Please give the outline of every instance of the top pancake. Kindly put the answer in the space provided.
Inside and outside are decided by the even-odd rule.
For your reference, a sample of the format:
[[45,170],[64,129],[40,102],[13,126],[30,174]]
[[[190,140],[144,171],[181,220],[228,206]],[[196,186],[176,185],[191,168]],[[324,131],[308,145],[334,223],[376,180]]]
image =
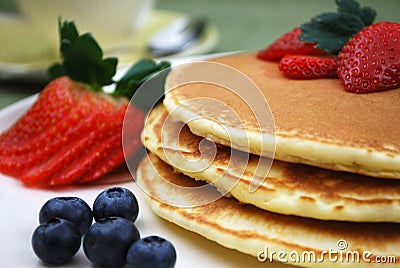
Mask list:
[[[249,78],[257,85],[268,104],[253,99],[262,99],[258,95],[254,97],[254,93],[249,84],[240,84],[238,89],[231,89],[232,83],[216,83],[211,79],[210,83],[192,81],[206,81],[208,77],[220,77],[221,81],[236,80],[220,71],[216,73],[208,68],[199,68],[188,65],[172,70],[166,80],[164,105],[172,116],[188,124],[192,132],[222,144],[241,150],[268,157],[275,152],[275,158],[284,161],[307,164],[329,169],[346,171],[383,178],[400,178],[400,106],[398,102],[400,95],[400,89],[364,94],[354,94],[345,92],[339,79],[294,80],[286,78],[278,69],[277,63],[259,60],[254,53],[244,53],[213,59],[212,62],[225,64],[237,70]],[[269,107],[275,126],[265,123],[269,119],[267,111]],[[246,96],[242,92],[252,92]],[[224,105],[213,105],[220,102]],[[197,100],[194,104],[191,100]]]

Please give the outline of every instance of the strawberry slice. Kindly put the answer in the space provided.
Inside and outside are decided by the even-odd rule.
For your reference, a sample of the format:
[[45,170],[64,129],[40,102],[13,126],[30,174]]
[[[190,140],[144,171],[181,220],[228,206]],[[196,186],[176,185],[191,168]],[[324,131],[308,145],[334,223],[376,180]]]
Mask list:
[[57,185],[72,182],[78,181],[87,171],[94,167],[96,163],[100,161],[103,157],[109,155],[115,146],[119,144],[120,136],[113,134],[108,137],[96,142],[92,143],[92,145],[87,146],[84,151],[78,154],[69,164],[62,167],[56,172],[51,173],[46,182],[50,185]]
[[[127,120],[128,134],[137,139],[126,153],[133,154],[140,144],[139,134],[143,126],[144,118],[144,111],[128,105],[128,101],[125,97],[112,98],[104,93],[87,90],[82,91],[82,84],[71,80],[64,76],[51,82],[43,92],[47,95],[48,90],[58,90],[61,85],[68,85],[63,89],[68,89],[72,95],[79,95],[81,99],[75,98],[75,105],[70,105],[73,116],[67,116],[67,120],[60,118],[62,128],[55,134],[51,131],[40,132],[32,128],[32,123],[24,126],[23,122],[30,122],[30,118],[37,118],[45,112],[36,107],[51,107],[53,101],[63,101],[58,99],[49,99],[41,94],[35,103],[15,125],[5,132],[8,141],[12,140],[9,133],[13,133],[17,127],[21,132],[31,132],[32,140],[37,141],[34,135],[42,136],[47,135],[46,143],[42,146],[55,148],[54,144],[64,146],[52,151],[39,150],[27,140],[19,143],[21,153],[27,150],[24,146],[29,146],[34,149],[24,154],[7,154],[10,150],[1,155],[1,171],[6,174],[11,174],[21,179],[26,185],[35,186],[65,184],[75,182],[79,180],[88,181],[96,179],[124,163],[124,154],[122,146],[122,129],[125,115],[129,106],[130,116],[134,120]],[[66,139],[63,131],[72,129],[77,130],[74,137],[70,132],[70,138]],[[48,131],[61,124],[48,118],[45,121],[52,121],[54,127],[46,126]],[[87,178],[81,177],[90,171],[91,177]],[[60,140],[68,140],[68,142],[60,142]],[[109,157],[111,161],[104,161]]]
[[[39,136],[47,131],[54,131],[55,124],[60,122],[71,114],[72,107],[76,104],[76,100],[80,98],[81,91],[78,90],[72,91],[70,89],[72,85],[68,79],[64,79],[64,81],[60,83],[53,83],[47,86],[41,93],[38,101],[36,101],[26,113],[14,123],[12,127],[2,133],[0,141],[0,149],[3,154],[23,154],[35,147],[43,148],[42,143],[50,134]],[[56,126],[57,128],[61,126]]]
[[[122,124],[124,121],[124,113],[121,112],[113,121],[107,124],[113,126],[106,132],[107,136],[89,146],[85,149],[84,153],[80,153],[72,162],[57,173],[53,174],[48,180],[49,185],[58,185],[73,181],[89,181],[99,178],[99,176],[95,178],[85,174],[89,171],[93,173],[102,170],[102,176],[106,174],[117,166],[124,162],[124,149],[128,156],[132,154],[136,151],[137,147],[133,150],[127,150],[128,146],[122,147]],[[128,108],[135,111],[134,115],[136,124],[129,129],[128,135],[134,137],[133,143],[138,143],[140,140],[138,136],[143,126],[144,118],[144,114],[142,110],[135,108]],[[112,159],[116,151],[123,157],[118,158],[117,161],[113,161],[111,165],[107,165],[104,159]],[[120,111],[126,111],[125,107]]]
[[261,50],[257,53],[258,58],[265,60],[274,61],[279,61],[283,57],[288,54],[316,55],[324,55],[328,53],[321,50],[315,47],[315,43],[309,42],[304,42],[299,39],[299,37],[302,32],[300,28],[296,27],[282,36],[267,47]]
[[331,58],[323,57],[308,56],[298,55],[286,55],[280,60],[279,65],[279,69],[287,76],[291,78],[298,79],[306,79],[329,78],[336,78],[338,65],[337,57],[329,57]]
[[[1,167],[3,173],[10,174],[19,177],[25,182],[35,183],[42,182],[51,174],[64,166],[74,159],[77,155],[88,146],[112,130],[109,124],[119,118],[122,124],[122,116],[116,117],[118,111],[123,114],[124,110],[120,111],[118,106],[115,105],[115,101],[110,102],[111,98],[105,99],[102,93],[98,93],[88,90],[82,91],[81,84],[76,82],[72,83],[68,78],[63,77],[55,80],[48,85],[50,89],[59,87],[54,84],[59,85],[67,84],[68,88],[71,92],[76,91],[80,94],[81,98],[76,100],[76,104],[72,106],[72,116],[67,117],[67,120],[60,119],[62,127],[60,127],[60,123],[53,121],[53,127],[49,128],[58,130],[57,134],[51,131],[35,132],[39,136],[46,135],[45,142],[42,147],[33,146],[34,149],[25,154],[13,155],[2,154],[2,163],[5,163],[7,168]],[[47,107],[51,106],[53,100],[39,97],[33,108],[35,113],[30,109],[23,117],[25,121],[29,122],[30,115],[34,117],[36,113],[43,113],[42,111],[36,109],[37,106],[43,107]],[[22,125],[18,124],[17,128],[24,132]],[[69,139],[63,134],[71,132]],[[76,130],[72,137],[73,131],[64,131],[69,129]],[[36,141],[35,136],[31,136],[32,140]],[[57,145],[64,145],[61,147],[57,147]],[[31,124],[26,127],[30,128]],[[12,132],[13,127],[9,130]],[[25,144],[30,145],[27,141]],[[115,107],[113,112],[112,107]]]
[[[15,135],[14,139],[19,146],[14,147],[14,150],[3,149],[3,153],[0,157],[0,167],[3,173],[17,177],[29,172],[27,169],[51,159],[55,153],[59,153],[71,147],[75,143],[80,142],[82,137],[91,137],[87,134],[96,129],[104,129],[105,122],[100,122],[112,105],[105,102],[101,105],[98,101],[94,102],[94,92],[83,89],[80,83],[74,83],[65,76],[54,81],[48,85],[38,99],[17,124],[10,128],[6,133],[7,134],[17,129],[21,132],[32,132],[25,141],[21,136]],[[64,94],[66,89],[73,95],[77,96],[74,105],[69,105],[70,109],[69,114],[65,113],[64,118],[59,118],[52,116],[42,117],[44,124],[36,124],[36,128],[33,128],[31,120],[36,120],[37,115],[45,114],[49,109],[42,111],[38,107],[47,108],[52,106],[52,102],[62,103],[61,99],[48,99],[46,93],[50,91],[57,91],[64,86]],[[24,127],[24,122],[28,122]],[[8,144],[4,141],[3,145]],[[50,114],[57,114],[55,112]]]
[[[142,145],[140,141],[140,134],[139,132],[134,136],[132,136],[132,139],[129,145],[124,145],[124,152],[114,147],[114,151],[107,155],[102,159],[98,161],[96,165],[85,174],[79,181],[79,182],[83,183],[92,181],[100,178],[114,169],[116,163],[122,163],[125,159],[125,155],[130,155],[140,149]],[[128,150],[131,154],[126,154]],[[117,144],[120,145],[122,148],[122,144]]]
[[[34,144],[24,147],[20,147],[22,151],[23,149],[28,150],[26,153],[11,153],[0,156],[1,168],[6,174],[18,177],[28,169],[37,164],[45,161],[61,151],[66,148],[72,147],[73,143],[80,140],[82,136],[90,137],[91,128],[97,127],[102,124],[95,123],[94,117],[88,117],[79,121],[82,117],[79,112],[75,112],[75,119],[70,118],[63,120],[61,125],[54,126],[54,130],[45,132],[39,135],[44,139]],[[38,140],[35,136],[31,136],[33,140]],[[61,139],[60,137],[60,133],[64,133]]]
[[346,91],[354,93],[363,93],[398,88],[400,87],[400,24],[393,22],[380,22],[368,26],[359,32],[351,39],[346,43],[339,55],[340,65],[338,71],[339,76],[344,85]]
[[[123,161],[125,157],[130,158],[135,152],[139,150],[142,146],[140,139],[141,131],[144,125],[144,118],[145,116],[143,112],[131,105],[126,111],[123,129],[120,133],[119,143],[114,146],[114,151],[107,155],[101,160],[97,163],[96,167],[91,169],[80,180],[80,182],[87,182],[98,179],[112,170],[116,163]],[[118,147],[124,148],[122,150],[118,149]]]
[[[70,90],[74,87],[69,79],[61,78],[59,81],[51,83],[43,90],[38,99],[28,111],[11,127],[0,136],[0,146],[2,153],[0,156],[0,169],[3,173],[14,176],[18,176],[26,169],[49,156],[55,150],[59,150],[63,145],[70,135],[66,135],[61,139],[56,137],[63,133],[67,133],[66,128],[73,126],[82,119],[82,115],[77,112],[70,112],[76,109],[77,100],[83,98],[83,91],[80,89],[79,84],[75,85],[76,90]],[[81,102],[83,105],[87,102]],[[86,109],[80,109],[81,112]],[[70,122],[71,118],[75,120]]]

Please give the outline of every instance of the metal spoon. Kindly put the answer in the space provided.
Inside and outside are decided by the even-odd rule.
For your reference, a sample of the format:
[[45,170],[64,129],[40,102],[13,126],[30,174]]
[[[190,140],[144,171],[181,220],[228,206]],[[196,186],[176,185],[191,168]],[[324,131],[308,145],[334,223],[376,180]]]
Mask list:
[[170,55],[178,53],[195,45],[200,38],[205,28],[206,20],[202,18],[190,16],[186,16],[179,18],[174,21],[155,33],[150,39],[148,43],[148,47],[149,51],[153,57],[161,57]]

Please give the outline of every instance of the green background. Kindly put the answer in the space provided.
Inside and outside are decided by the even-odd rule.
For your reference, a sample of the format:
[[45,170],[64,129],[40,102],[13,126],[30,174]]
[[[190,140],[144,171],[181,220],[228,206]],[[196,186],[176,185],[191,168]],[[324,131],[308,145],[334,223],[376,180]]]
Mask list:
[[[334,0],[245,0],[200,0],[196,1],[182,0],[159,0],[156,4],[156,9],[176,11],[183,13],[199,15],[206,18],[217,27],[220,37],[219,43],[213,52],[220,52],[242,50],[254,50],[262,48],[275,39],[295,26],[300,24],[308,20],[313,16],[326,11],[334,11],[336,7]],[[0,81],[0,109],[20,99],[30,95],[40,90],[44,84],[30,81]],[[371,6],[377,11],[378,15],[376,21],[399,21],[400,17],[400,0],[359,0],[361,6]],[[10,0],[0,0],[0,11],[17,12],[17,6]]]

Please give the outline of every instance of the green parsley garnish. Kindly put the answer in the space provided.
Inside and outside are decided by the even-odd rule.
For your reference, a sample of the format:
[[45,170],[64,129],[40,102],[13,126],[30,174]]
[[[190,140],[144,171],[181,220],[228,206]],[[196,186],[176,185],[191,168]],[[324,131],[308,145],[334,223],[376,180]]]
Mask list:
[[337,12],[329,12],[323,13],[312,18],[310,22],[305,23],[301,26],[302,34],[298,37],[302,41],[316,43],[316,47],[333,54],[338,54],[346,42],[354,35],[367,26],[373,23],[377,12],[369,7],[360,7],[359,3],[353,0],[335,0],[337,7]]

